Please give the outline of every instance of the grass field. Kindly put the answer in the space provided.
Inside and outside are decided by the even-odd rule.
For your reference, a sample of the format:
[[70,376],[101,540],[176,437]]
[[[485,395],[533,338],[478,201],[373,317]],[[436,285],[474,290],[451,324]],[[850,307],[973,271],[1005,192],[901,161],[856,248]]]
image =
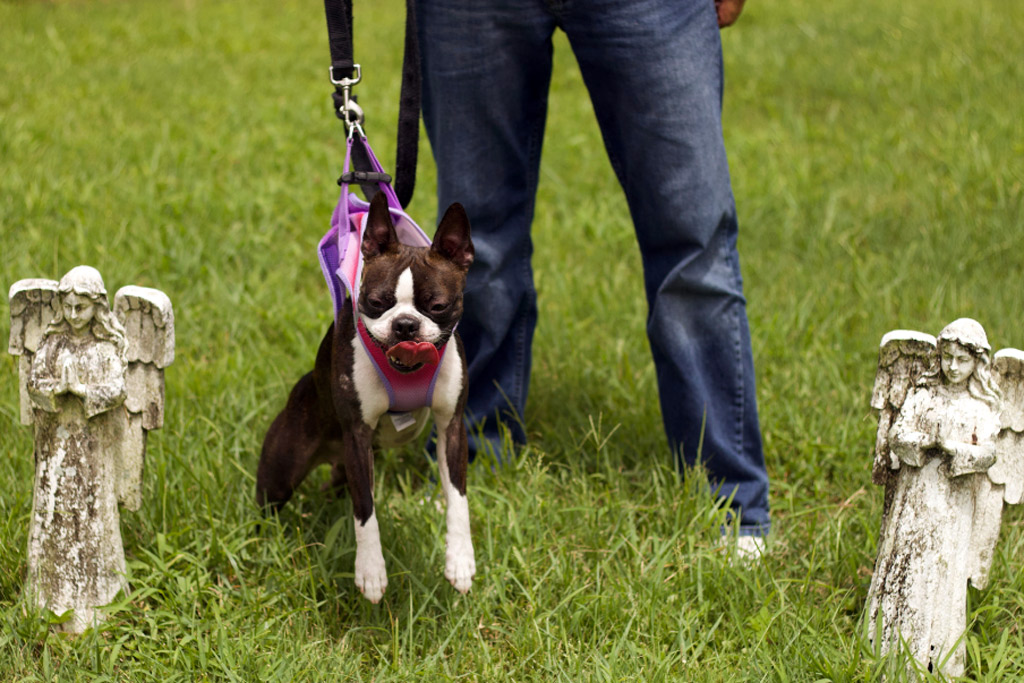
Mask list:
[[[443,516],[424,500],[435,491],[418,450],[386,453],[378,460],[376,496],[391,584],[381,605],[368,605],[352,584],[354,537],[349,503],[320,493],[320,471],[279,518],[262,526],[252,496],[261,437],[297,375],[307,370],[332,308],[313,251],[334,206],[343,132],[330,111],[323,9],[317,3],[157,1],[1,2],[0,6],[0,284],[31,276],[57,278],[80,262],[100,268],[110,290],[130,283],[159,287],[174,300],[178,359],[168,372],[166,425],[151,436],[142,510],[121,515],[132,586],[101,631],[75,639],[51,635],[21,597],[33,476],[31,430],[18,424],[16,362],[0,363],[0,680],[113,680],[870,681],[894,663],[873,659],[858,637],[875,548],[882,495],[869,478],[875,421],[868,405],[878,342],[887,330],[904,327],[933,332],[962,314],[980,319],[995,347],[1024,346],[1024,3],[990,0],[751,1],[741,21],[726,33],[725,127],[740,218],[742,255],[772,493],[774,531],[770,554],[754,568],[732,567],[714,544],[721,515],[696,474],[679,483],[662,433],[644,328],[640,265],[626,213],[571,54],[559,36],[535,232],[535,266],[541,308],[527,425],[533,444],[520,459],[498,470],[478,461],[469,472],[478,575],[471,594],[460,597],[443,578]],[[976,681],[1024,678],[1024,514],[1007,513],[989,589],[969,592],[968,675]],[[365,68],[359,91],[374,147],[389,167],[393,162],[403,4],[356,3],[357,58]],[[436,214],[429,149],[424,140],[413,214],[429,225]]]

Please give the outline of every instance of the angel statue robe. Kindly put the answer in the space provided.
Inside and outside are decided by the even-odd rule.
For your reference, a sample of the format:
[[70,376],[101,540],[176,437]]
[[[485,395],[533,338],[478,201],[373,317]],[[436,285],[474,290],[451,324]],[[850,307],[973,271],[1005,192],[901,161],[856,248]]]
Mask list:
[[[70,609],[76,610],[71,620],[63,629],[77,633],[94,624],[96,607],[108,604],[125,585],[125,556],[120,533],[116,486],[118,453],[127,424],[125,401],[125,370],[116,345],[87,335],[77,340],[66,334],[53,334],[44,338],[33,360],[27,389],[32,402],[35,431],[35,482],[29,536],[28,587],[36,604],[59,615]],[[85,387],[83,397],[59,389],[63,377],[73,376]]]
[[[1002,486],[995,491],[984,470],[991,465],[995,439],[1001,426],[996,408],[969,394],[965,386],[938,385],[913,389],[888,436],[898,462],[892,502],[882,520],[877,561],[868,594],[869,636],[883,652],[901,649],[901,637],[916,661],[929,670],[956,677],[964,672],[965,649],[960,638],[966,626],[967,580],[980,588],[986,579],[1002,507]],[[955,444],[955,457],[922,447],[936,439]]]

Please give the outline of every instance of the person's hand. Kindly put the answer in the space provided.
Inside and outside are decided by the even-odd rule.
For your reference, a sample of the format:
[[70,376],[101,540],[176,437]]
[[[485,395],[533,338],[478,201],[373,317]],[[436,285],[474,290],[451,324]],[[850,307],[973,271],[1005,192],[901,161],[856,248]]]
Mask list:
[[715,5],[719,27],[722,28],[732,25],[739,17],[742,11],[745,0],[715,0]]

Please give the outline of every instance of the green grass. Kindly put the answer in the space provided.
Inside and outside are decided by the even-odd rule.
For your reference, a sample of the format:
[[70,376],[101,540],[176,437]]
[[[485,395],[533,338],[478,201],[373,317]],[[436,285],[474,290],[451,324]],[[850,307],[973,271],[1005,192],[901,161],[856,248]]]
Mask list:
[[[679,483],[662,433],[643,322],[640,264],[624,207],[567,44],[559,37],[535,232],[535,267],[541,310],[526,424],[533,443],[520,460],[498,471],[482,460],[470,469],[471,509],[479,572],[470,596],[460,597],[443,579],[443,517],[424,499],[434,491],[426,461],[412,449],[379,458],[376,489],[390,584],[382,605],[365,603],[351,581],[354,546],[349,503],[320,493],[318,472],[278,520],[261,523],[253,502],[254,471],[262,435],[297,375],[306,370],[332,312],[313,251],[332,210],[343,150],[341,126],[330,113],[323,11],[316,3],[107,1],[66,3],[0,2],[0,282],[61,275],[79,262],[99,267],[111,289],[130,283],[159,287],[173,299],[177,321],[177,360],[167,373],[167,424],[151,436],[142,510],[121,516],[133,587],[101,630],[75,639],[50,634],[21,597],[32,483],[31,432],[18,424],[16,363],[0,363],[0,680],[160,680],[871,681],[893,663],[872,659],[858,638],[880,517],[881,493],[868,482],[875,422],[868,405],[878,339],[891,328],[933,331],[962,314],[979,318],[996,347],[1024,345],[1024,64],[1019,56],[1024,4],[992,0],[751,2],[739,24],[726,32],[725,129],[741,222],[741,242],[775,522],[772,553],[754,569],[731,567],[714,545],[721,514],[696,475]],[[1020,510],[1007,515],[989,589],[969,593],[968,676],[990,682],[1020,677],[1024,668],[1024,535]],[[401,2],[357,3],[357,57],[365,67],[359,94],[375,150],[393,165],[402,15]],[[429,150],[424,140],[413,214],[429,225],[436,214]]]

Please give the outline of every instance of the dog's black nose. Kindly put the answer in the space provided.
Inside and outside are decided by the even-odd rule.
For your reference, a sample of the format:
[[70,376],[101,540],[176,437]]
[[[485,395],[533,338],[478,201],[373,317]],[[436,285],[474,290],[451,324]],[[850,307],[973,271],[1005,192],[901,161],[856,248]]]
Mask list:
[[392,323],[392,331],[396,338],[403,341],[414,339],[419,331],[420,323],[415,317],[407,315],[403,315],[396,318]]

